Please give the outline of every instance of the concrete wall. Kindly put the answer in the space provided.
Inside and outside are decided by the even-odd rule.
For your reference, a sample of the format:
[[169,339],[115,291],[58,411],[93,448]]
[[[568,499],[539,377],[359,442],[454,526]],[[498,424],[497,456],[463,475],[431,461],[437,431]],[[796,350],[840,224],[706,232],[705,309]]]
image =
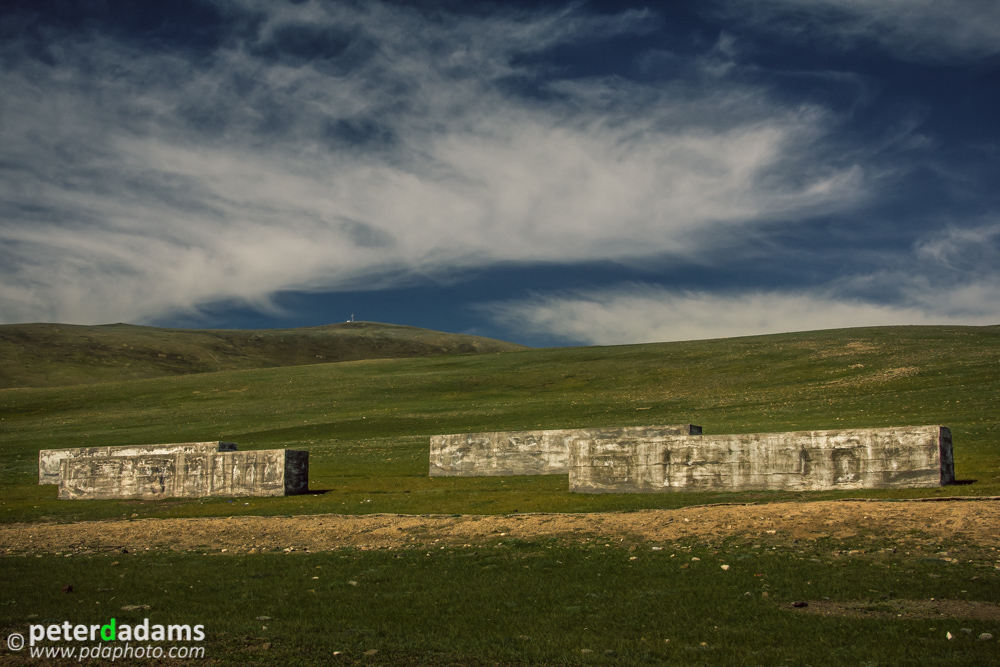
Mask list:
[[429,476],[494,476],[564,474],[568,473],[570,441],[580,438],[601,438],[613,441],[619,438],[639,439],[681,434],[700,434],[701,426],[687,425],[573,429],[435,435],[430,438]]
[[664,492],[691,490],[805,490],[930,487],[954,482],[954,470],[950,429],[938,426],[909,427],[731,435],[671,436],[615,438],[596,437],[575,439],[570,446],[569,491],[587,493]]
[[239,448],[236,443],[214,441],[205,442],[141,445],[119,446],[105,446],[43,450],[39,451],[39,484],[59,484],[60,462],[67,458],[122,456],[135,456],[149,454],[168,454],[176,452],[206,452],[235,451]]
[[171,497],[192,497],[223,496],[236,497],[293,495],[308,492],[308,452],[291,450],[259,450],[253,451],[146,453],[130,456],[96,456],[64,458],[60,461],[59,499],[156,499]]

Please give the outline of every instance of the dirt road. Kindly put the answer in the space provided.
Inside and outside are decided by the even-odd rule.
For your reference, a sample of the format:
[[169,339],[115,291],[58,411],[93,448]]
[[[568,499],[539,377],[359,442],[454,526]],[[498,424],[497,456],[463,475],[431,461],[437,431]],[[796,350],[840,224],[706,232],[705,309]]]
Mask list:
[[283,551],[323,551],[347,547],[366,549],[488,544],[516,539],[532,540],[551,536],[570,543],[597,539],[622,543],[669,543],[675,541],[714,543],[729,537],[771,545],[824,538],[847,540],[874,537],[906,543],[960,542],[988,550],[1000,548],[1000,499],[918,502],[832,501],[754,505],[719,505],[622,513],[475,515],[316,515],[285,517],[242,516],[238,517],[99,521],[70,524],[13,524],[0,526],[0,552],[8,554],[73,553],[83,554],[117,550],[140,551],[168,550],[231,554]]

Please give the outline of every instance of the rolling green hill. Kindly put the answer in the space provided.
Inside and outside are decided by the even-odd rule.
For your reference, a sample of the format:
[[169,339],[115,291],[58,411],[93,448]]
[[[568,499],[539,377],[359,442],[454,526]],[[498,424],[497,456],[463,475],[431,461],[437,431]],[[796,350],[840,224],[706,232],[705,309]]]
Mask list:
[[317,327],[273,330],[196,330],[170,329],[121,324],[87,326],[56,324],[28,324],[0,325],[0,388],[72,385],[229,370],[291,366],[353,360],[484,353],[524,349],[521,345],[480,337],[445,333],[412,327],[366,322],[350,322]]
[[[775,499],[1000,494],[1000,327],[883,327],[659,344],[527,350],[497,354],[388,359],[218,372],[73,386],[0,389],[0,521],[140,516],[318,513],[506,513],[514,511],[589,511]],[[956,474],[964,485],[935,489],[859,492],[615,494],[592,496],[568,493],[566,476],[495,478],[428,478],[428,437],[438,433],[695,422],[708,434],[940,424],[953,430]],[[311,487],[326,493],[284,498],[259,498],[246,508],[223,499],[152,501],[57,501],[55,487],[37,485],[37,454],[43,448],[212,440],[234,440],[242,449],[289,448],[309,450]]]

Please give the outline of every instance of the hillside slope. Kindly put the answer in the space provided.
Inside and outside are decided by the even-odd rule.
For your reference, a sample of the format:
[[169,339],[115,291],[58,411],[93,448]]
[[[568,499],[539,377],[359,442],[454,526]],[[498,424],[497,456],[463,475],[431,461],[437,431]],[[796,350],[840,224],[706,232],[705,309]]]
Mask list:
[[0,325],[0,388],[60,386],[232,370],[289,366],[368,359],[403,358],[443,355],[488,353],[526,349],[520,345],[481,337],[446,333],[413,327],[367,322],[350,322],[309,328],[261,330],[200,330],[170,329],[121,324],[90,326],[39,323]]
[[[185,375],[87,385],[0,390],[0,523],[136,517],[223,516],[234,514],[400,513],[405,514],[507,514],[530,512],[591,512],[666,508],[709,503],[839,499],[848,497],[923,498],[942,496],[1000,496],[1000,327],[926,327],[848,329],[701,341],[605,347],[545,348],[506,353],[370,360]],[[800,492],[728,492],[723,490],[657,494],[570,494],[565,475],[450,478],[428,477],[428,438],[434,434],[513,430],[668,424],[697,423],[708,434],[934,425],[952,428],[957,485],[930,489]],[[39,449],[213,440],[236,442],[242,450],[284,448],[308,451],[311,495],[253,499],[248,506],[225,498],[158,501],[59,501],[54,487],[37,485]]]

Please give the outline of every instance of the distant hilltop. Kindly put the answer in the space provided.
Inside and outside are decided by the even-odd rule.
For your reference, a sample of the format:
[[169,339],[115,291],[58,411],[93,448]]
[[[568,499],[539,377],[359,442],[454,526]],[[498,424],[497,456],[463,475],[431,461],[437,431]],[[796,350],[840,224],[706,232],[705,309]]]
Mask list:
[[528,349],[522,345],[476,336],[447,333],[414,327],[370,322],[350,322],[296,329],[218,330],[171,329],[124,324],[89,326],[43,323],[0,325],[0,388],[73,385],[209,372],[376,359],[504,352]]

